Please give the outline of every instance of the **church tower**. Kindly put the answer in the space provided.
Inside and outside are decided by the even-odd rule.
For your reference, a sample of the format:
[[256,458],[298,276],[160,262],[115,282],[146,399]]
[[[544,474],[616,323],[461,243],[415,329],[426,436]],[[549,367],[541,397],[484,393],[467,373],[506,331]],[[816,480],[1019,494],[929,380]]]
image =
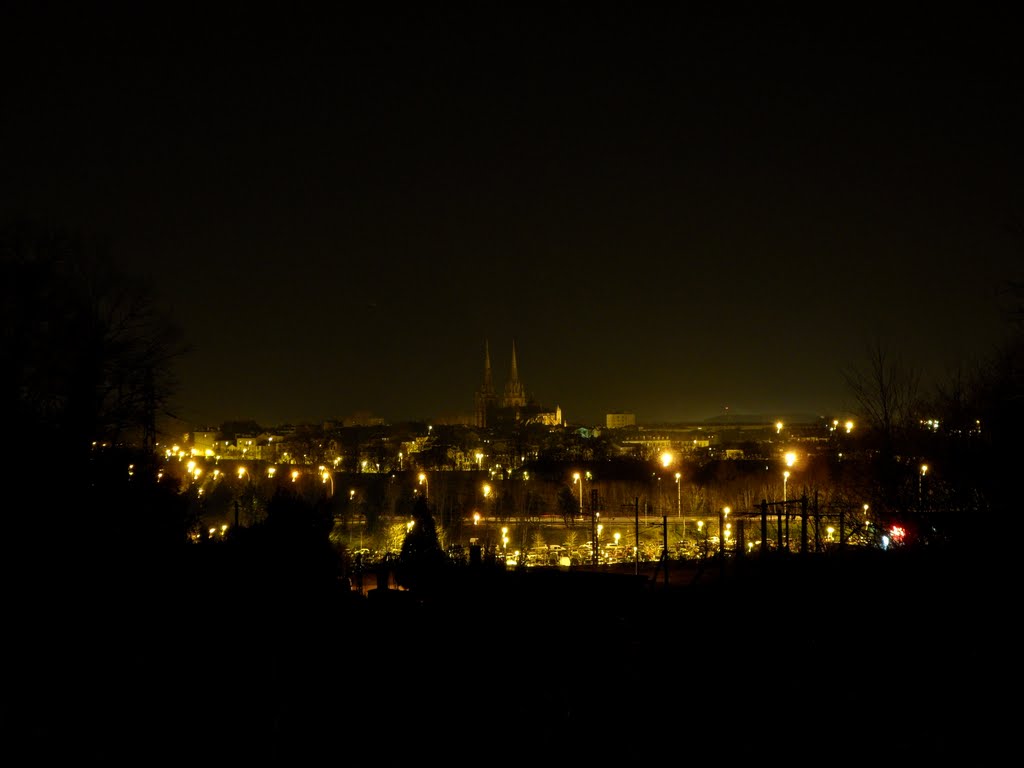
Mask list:
[[483,382],[476,392],[475,401],[476,427],[488,427],[488,415],[493,409],[496,404],[496,397],[493,385],[489,347],[489,342],[485,340],[485,358]]
[[505,385],[502,405],[506,408],[520,408],[526,405],[526,397],[525,390],[519,379],[515,341],[513,339],[512,346],[512,354],[509,375]]

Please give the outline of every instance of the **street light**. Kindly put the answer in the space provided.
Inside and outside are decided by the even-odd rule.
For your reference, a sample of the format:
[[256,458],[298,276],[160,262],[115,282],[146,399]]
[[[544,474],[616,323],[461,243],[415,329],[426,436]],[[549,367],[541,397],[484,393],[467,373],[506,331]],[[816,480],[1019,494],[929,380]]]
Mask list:
[[927,464],[922,464],[920,467],[918,496],[918,505],[919,511],[922,507],[923,495],[923,479],[929,468]]
[[579,472],[575,472],[573,475],[574,484],[579,482],[579,512],[581,519],[583,516],[583,478]]
[[327,469],[324,465],[320,465],[319,469],[321,473],[322,484],[326,484],[330,479],[330,492],[329,497],[333,497],[334,491],[334,483],[333,476]]
[[[787,532],[785,538],[785,543],[787,549],[788,547],[788,522],[789,520],[787,498],[787,484],[790,473],[787,469],[783,473],[784,484],[783,507],[786,518],[786,526]],[[780,548],[782,544],[781,540],[783,537],[783,532],[779,530]]]
[[[785,539],[787,550],[789,546],[789,514],[787,500],[787,483],[790,473],[787,469],[783,474],[784,480],[784,502],[783,506],[785,514]],[[784,460],[787,467],[792,468],[796,461],[796,453],[791,451],[784,454]]]
[[418,476],[419,484],[424,485],[424,498],[427,499],[429,498],[429,484],[428,479],[426,473],[421,472]]

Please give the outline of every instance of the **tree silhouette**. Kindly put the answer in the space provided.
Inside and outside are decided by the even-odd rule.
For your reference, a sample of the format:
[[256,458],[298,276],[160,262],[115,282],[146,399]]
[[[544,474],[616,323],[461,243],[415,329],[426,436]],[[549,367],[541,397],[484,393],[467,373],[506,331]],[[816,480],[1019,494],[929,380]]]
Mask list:
[[435,583],[446,563],[446,559],[440,545],[431,508],[424,497],[418,496],[412,510],[412,523],[403,540],[399,557],[398,583],[408,588],[428,588]]
[[0,343],[6,371],[0,383],[10,433],[4,442],[5,466],[19,477],[22,486],[36,492],[28,515],[16,521],[12,535],[30,566],[76,570],[76,579],[84,578],[83,562],[92,567],[123,553],[120,540],[130,535],[136,547],[143,543],[141,520],[123,529],[110,523],[113,487],[131,477],[136,487],[156,482],[156,469],[144,460],[155,442],[157,417],[168,412],[175,385],[172,365],[185,350],[178,328],[160,308],[155,292],[145,283],[117,269],[105,242],[68,230],[30,222],[18,222],[0,227],[0,304],[3,328]]

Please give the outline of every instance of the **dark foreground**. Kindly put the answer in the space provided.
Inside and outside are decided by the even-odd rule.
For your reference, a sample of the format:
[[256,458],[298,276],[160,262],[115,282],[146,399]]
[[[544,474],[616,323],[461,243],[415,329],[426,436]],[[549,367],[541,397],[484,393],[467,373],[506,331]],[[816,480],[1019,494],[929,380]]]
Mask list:
[[1013,732],[1018,673],[1015,636],[1017,600],[992,564],[947,553],[885,553],[864,557],[749,561],[742,567],[671,572],[668,587],[659,573],[559,571],[498,572],[466,569],[425,590],[354,593],[286,578],[270,581],[228,567],[188,561],[173,579],[125,579],[115,571],[17,602],[5,719],[21,766],[61,761],[146,764],[190,760],[291,765],[408,763],[561,765],[770,759],[802,764],[869,759],[913,761],[961,756],[976,763],[1000,753]]

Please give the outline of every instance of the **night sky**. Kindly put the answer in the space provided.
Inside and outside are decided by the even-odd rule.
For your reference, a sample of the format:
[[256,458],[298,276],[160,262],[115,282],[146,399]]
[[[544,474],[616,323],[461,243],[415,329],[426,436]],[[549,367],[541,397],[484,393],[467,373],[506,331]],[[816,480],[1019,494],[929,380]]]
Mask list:
[[359,8],[228,3],[215,12],[200,4],[88,5],[74,10],[44,2],[8,2],[0,13],[0,203],[4,217],[43,220],[109,238],[117,258],[153,282],[185,332],[191,351],[181,362],[175,412],[188,424],[317,422],[365,410],[394,422],[471,412],[489,340],[496,386],[503,386],[514,339],[522,382],[538,402],[561,407],[569,424],[600,424],[610,411],[634,411],[641,423],[703,419],[723,413],[832,414],[853,407],[840,371],[863,361],[866,345],[877,339],[934,378],[986,355],[1007,329],[1008,284],[1021,279],[1024,106],[1019,43],[1008,18],[892,15],[832,18],[683,6],[553,3],[541,10],[513,4]]

